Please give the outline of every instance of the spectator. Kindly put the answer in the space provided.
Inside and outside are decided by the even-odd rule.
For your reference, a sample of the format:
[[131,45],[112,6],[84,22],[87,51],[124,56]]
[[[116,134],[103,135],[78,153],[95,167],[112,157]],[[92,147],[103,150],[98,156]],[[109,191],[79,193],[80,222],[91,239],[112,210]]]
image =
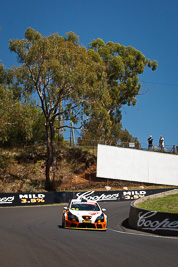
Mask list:
[[159,147],[162,149],[160,150],[164,150],[164,139],[161,135],[159,141]]
[[151,135],[150,136],[147,141],[148,141],[148,149],[151,150],[153,145],[153,139]]

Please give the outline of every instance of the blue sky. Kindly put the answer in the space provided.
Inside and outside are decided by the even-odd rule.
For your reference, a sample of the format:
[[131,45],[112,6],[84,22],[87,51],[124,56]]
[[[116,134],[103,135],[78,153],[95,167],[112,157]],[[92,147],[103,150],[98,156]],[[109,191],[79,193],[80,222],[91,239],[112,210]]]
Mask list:
[[1,2],[0,15],[0,21],[2,29],[0,33],[0,58],[3,64],[8,68],[13,65],[17,65],[16,56],[9,51],[8,44],[9,39],[20,39],[24,37],[24,33],[27,27],[31,27],[44,35],[49,35],[53,33],[58,33],[62,36],[67,32],[72,31],[79,35],[80,43],[86,47],[93,39],[102,38],[105,42],[112,41],[127,46],[132,46],[139,50],[148,58],[158,61],[158,69],[154,72],[147,68],[144,73],[139,77],[142,84],[141,95],[137,97],[138,101],[135,107],[123,107],[122,111],[123,117],[122,124],[133,136],[138,138],[142,145],[146,147],[148,138],[151,133],[156,146],[161,134],[165,139],[165,146],[178,145],[178,83],[177,79],[178,75],[178,19],[177,15],[178,7],[178,0],[151,0],[147,1],[139,0],[92,0],[88,1],[80,0],[31,0],[26,2],[23,0],[7,0]]

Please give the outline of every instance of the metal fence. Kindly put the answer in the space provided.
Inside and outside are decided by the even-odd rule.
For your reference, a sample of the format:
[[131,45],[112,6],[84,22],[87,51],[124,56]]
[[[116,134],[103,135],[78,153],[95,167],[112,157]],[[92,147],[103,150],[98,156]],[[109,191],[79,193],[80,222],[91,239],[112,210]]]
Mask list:
[[91,149],[94,151],[98,150],[97,149],[97,145],[100,144],[115,146],[125,148],[137,149],[147,151],[152,151],[166,153],[178,154],[178,146],[174,145],[165,145],[164,148],[160,148],[159,145],[155,144],[150,148],[152,149],[148,148],[148,143],[132,142],[124,142],[120,141],[116,142],[107,142],[103,140],[94,140],[77,138],[75,141],[70,138],[67,140],[70,144],[70,146],[75,146],[84,147],[87,149]]

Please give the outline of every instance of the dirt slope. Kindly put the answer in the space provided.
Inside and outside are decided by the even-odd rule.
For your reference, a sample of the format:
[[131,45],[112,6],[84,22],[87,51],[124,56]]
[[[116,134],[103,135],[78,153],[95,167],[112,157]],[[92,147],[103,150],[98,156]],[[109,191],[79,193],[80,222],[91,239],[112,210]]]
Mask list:
[[[106,190],[105,186],[110,186],[114,190],[122,190],[123,188],[136,189],[162,187],[164,186],[153,186],[155,185],[137,183],[118,180],[111,180],[96,178],[96,170],[97,164],[96,151],[84,150],[77,147],[71,147],[62,145],[57,148],[57,158],[58,162],[57,166],[56,177],[54,183],[56,191],[77,190]],[[19,149],[0,149],[0,192],[35,192],[44,191],[45,179],[46,146],[32,146]]]

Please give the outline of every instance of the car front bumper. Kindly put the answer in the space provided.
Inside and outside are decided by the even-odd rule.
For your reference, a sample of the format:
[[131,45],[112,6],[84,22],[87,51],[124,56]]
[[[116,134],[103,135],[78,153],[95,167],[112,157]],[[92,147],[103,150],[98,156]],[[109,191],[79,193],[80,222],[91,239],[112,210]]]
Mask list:
[[106,222],[92,223],[85,223],[73,222],[66,220],[65,228],[72,229],[78,229],[93,230],[104,230],[106,231],[107,229]]

